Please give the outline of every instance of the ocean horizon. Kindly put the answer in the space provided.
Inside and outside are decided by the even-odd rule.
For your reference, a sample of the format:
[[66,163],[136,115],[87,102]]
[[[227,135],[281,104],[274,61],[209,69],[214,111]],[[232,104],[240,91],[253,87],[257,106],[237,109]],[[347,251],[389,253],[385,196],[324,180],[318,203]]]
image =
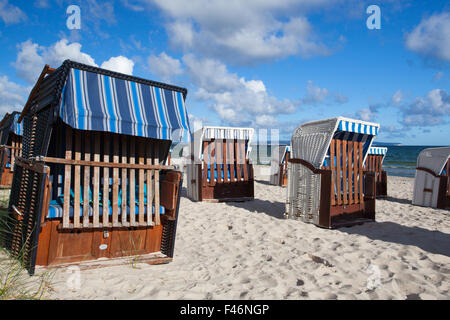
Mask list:
[[[383,165],[383,169],[387,172],[388,175],[406,177],[414,177],[418,154],[424,149],[435,147],[445,147],[443,146],[406,145],[394,143],[379,143],[381,142],[372,144],[381,147],[387,147],[388,149]],[[250,158],[254,164],[261,165],[270,165],[271,153],[271,144],[252,144],[252,149],[250,154]],[[178,145],[174,148],[172,156],[175,158],[181,157],[182,145]],[[289,145],[291,141],[280,141],[278,145]]]

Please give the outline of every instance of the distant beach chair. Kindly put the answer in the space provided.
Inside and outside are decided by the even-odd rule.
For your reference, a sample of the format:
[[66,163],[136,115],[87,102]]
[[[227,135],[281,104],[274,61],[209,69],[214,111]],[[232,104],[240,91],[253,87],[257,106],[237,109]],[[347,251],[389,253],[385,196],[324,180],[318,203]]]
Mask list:
[[382,197],[387,196],[387,175],[386,171],[382,170],[382,165],[387,153],[388,148],[384,147],[370,147],[369,150],[368,155],[365,162],[365,171],[371,171],[375,172],[376,178],[376,197],[380,196]]
[[21,156],[22,148],[22,125],[17,121],[21,112],[14,111],[12,114],[6,113],[3,119],[0,123],[0,187],[5,188],[11,187],[13,175],[15,160],[18,156]]
[[291,139],[291,158],[288,162],[288,176],[286,214],[288,218],[297,219],[323,227],[332,228],[351,225],[375,220],[375,173],[370,171],[364,171],[363,165],[369,149],[379,129],[379,124],[339,117],[311,122],[300,125],[294,132]]
[[450,207],[450,147],[442,147],[440,148],[428,148],[421,151],[418,157],[414,185],[413,197],[412,204],[417,205],[443,209]]
[[270,184],[280,186],[287,186],[287,171],[288,161],[290,157],[290,146],[283,145],[281,146],[275,147],[271,154],[272,154],[271,161]]
[[105,265],[130,263],[128,256],[136,256],[137,261],[154,264],[171,262],[173,256],[182,178],[182,173],[165,164],[172,140],[180,139],[184,133],[189,133],[189,124],[185,105],[186,89],[110,71],[67,60],[57,70],[46,66],[32,91],[18,121],[23,119],[24,135],[22,157],[17,157],[9,204],[11,215],[18,221],[12,233],[7,235],[7,247],[17,258],[23,254],[24,264],[32,275],[35,266],[64,265],[83,262],[92,265],[102,266],[104,261],[97,258],[108,258]]
[[252,200],[254,197],[254,176],[253,167],[249,159],[249,155],[251,150],[250,143],[254,132],[253,128],[215,127],[209,126],[198,130],[192,134],[190,148],[191,158],[187,166],[187,191],[188,197],[196,201],[239,201]]

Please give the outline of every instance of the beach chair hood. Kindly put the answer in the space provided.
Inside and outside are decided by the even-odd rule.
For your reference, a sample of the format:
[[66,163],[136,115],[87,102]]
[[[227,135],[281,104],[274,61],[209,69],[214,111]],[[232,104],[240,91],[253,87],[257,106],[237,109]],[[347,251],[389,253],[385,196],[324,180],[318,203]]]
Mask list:
[[384,160],[386,156],[388,148],[386,147],[370,147],[369,150],[368,154],[371,155],[382,155],[382,159],[381,162],[383,163]]
[[[74,129],[109,132],[165,140],[181,140],[185,133],[189,133],[189,122],[185,104],[187,89],[119,73],[66,60],[59,68],[53,71],[39,83],[40,92],[31,95],[22,113],[21,118],[32,109],[38,110],[51,104],[53,108],[53,119],[59,118],[65,123]],[[49,92],[48,88],[55,88]]]
[[428,148],[421,151],[418,157],[417,162],[417,168],[425,168],[430,170],[436,174],[434,175],[440,175],[444,169],[444,167],[450,157],[450,147],[443,147],[439,148]]
[[196,160],[200,160],[202,156],[202,149],[203,141],[214,139],[246,140],[247,142],[247,146],[246,157],[248,158],[251,151],[251,147],[250,146],[254,132],[253,128],[222,127],[221,127],[206,126],[198,130],[193,133],[193,137],[191,139],[192,142],[197,141],[199,142],[198,146],[195,146],[194,154],[196,158]]
[[363,155],[365,159],[374,137],[378,134],[379,128],[379,124],[341,117],[333,118],[305,123],[299,126],[294,132],[291,139],[292,153],[292,158],[297,158],[305,160],[309,162],[316,168],[320,168],[323,164],[329,150],[330,143],[333,138],[350,141],[355,141],[364,142]]
[[21,112],[15,111],[11,114],[6,114],[0,125],[0,132],[2,132],[1,138],[0,145],[3,145],[7,143],[9,134],[11,132],[19,136],[22,136],[22,124],[18,122],[19,117]]

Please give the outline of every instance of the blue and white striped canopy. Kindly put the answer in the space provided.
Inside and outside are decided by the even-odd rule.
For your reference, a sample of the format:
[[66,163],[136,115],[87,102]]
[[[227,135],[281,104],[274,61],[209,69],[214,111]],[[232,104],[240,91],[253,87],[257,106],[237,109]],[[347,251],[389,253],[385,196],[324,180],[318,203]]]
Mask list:
[[362,134],[375,135],[375,137],[378,133],[379,125],[375,124],[365,123],[360,121],[349,119],[341,119],[339,122],[338,130]]
[[373,147],[369,148],[369,154],[376,155],[384,155],[382,156],[386,155],[387,151],[387,148],[385,147]]
[[71,68],[63,89],[59,109],[59,114],[63,121],[73,128],[84,130],[104,131],[143,137],[167,140],[181,140],[185,133],[189,137],[189,122],[183,94],[181,92],[117,78],[97,73]]

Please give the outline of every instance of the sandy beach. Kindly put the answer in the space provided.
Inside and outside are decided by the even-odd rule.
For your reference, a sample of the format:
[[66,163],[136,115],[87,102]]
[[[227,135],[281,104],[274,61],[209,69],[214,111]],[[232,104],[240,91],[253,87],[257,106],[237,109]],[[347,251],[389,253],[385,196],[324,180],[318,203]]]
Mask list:
[[[255,200],[250,202],[220,203],[193,202],[185,197],[185,189],[182,196],[173,262],[165,265],[149,265],[133,262],[132,257],[128,265],[80,271],[80,288],[68,284],[73,271],[62,268],[51,271],[53,279],[45,298],[56,299],[450,299],[450,211],[420,207],[411,205],[413,179],[390,176],[388,182],[388,197],[376,201],[376,222],[334,230],[322,229],[311,224],[283,218],[286,188],[271,185],[256,175]],[[39,270],[32,279],[37,281],[44,271]]]

